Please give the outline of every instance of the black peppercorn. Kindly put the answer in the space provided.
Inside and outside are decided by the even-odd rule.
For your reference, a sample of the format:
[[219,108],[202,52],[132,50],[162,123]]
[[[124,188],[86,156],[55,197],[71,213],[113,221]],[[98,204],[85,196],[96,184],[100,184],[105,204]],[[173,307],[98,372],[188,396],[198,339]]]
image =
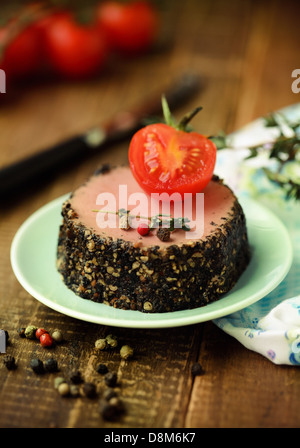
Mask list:
[[44,364],[44,367],[47,372],[56,372],[58,371],[58,367],[57,362],[54,358],[50,358],[46,360]]
[[124,411],[124,408],[122,400],[118,397],[112,397],[109,401],[108,399],[108,403],[116,408],[116,412],[117,411],[119,415],[120,414]]
[[75,370],[73,371],[72,371],[69,377],[71,382],[74,384],[79,384],[83,382],[83,379],[79,370]]
[[101,364],[100,362],[100,364],[96,366],[96,371],[100,374],[106,374],[108,371],[108,369],[106,365],[105,364]]
[[83,386],[83,392],[86,397],[90,398],[94,398],[96,395],[96,388],[95,384],[91,383],[85,383]]
[[35,373],[40,374],[44,373],[44,367],[43,363],[40,359],[36,358],[33,358],[31,361],[30,366]]
[[25,334],[25,327],[22,327],[17,330],[17,331],[19,335],[21,338],[25,338],[26,337]]
[[100,412],[103,419],[106,420],[110,421],[114,420],[118,417],[119,413],[119,411],[117,407],[112,404],[111,404],[105,400],[100,400],[99,405]]
[[170,238],[170,233],[169,229],[161,227],[157,230],[157,237],[162,241],[168,241]]
[[9,370],[13,370],[17,368],[17,366],[15,362],[15,358],[13,356],[9,355],[5,355],[3,359],[3,362],[7,369]]
[[105,375],[104,379],[107,386],[111,387],[115,387],[117,382],[117,374],[114,372],[109,372]]
[[201,365],[198,363],[194,363],[191,368],[191,374],[194,376],[202,375],[204,372]]

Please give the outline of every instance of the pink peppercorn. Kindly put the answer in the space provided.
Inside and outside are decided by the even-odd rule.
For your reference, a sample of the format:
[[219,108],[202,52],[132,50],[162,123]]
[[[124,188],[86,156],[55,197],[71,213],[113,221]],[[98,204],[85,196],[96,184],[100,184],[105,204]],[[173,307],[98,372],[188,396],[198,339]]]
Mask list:
[[41,328],[38,328],[36,331],[35,335],[38,340],[39,340],[42,334],[48,333],[45,329]]
[[53,340],[49,333],[43,333],[40,338],[40,342],[43,347],[51,347],[53,343]]
[[141,236],[144,236],[148,234],[150,230],[149,225],[146,223],[142,223],[138,226],[137,231]]

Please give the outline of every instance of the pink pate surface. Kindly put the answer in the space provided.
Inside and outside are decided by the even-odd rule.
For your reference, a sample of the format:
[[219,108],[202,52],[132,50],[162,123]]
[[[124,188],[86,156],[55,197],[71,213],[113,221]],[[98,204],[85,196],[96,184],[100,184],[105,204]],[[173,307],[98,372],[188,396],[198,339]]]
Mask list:
[[[203,191],[204,205],[204,213],[194,200],[191,209],[192,216],[184,212],[184,206],[181,204],[181,215],[176,214],[173,209],[173,201],[171,201],[170,215],[189,217],[201,232],[200,238],[190,237],[192,233],[179,228],[172,232],[169,242],[161,242],[156,235],[156,230],[141,238],[135,227],[125,231],[119,228],[119,218],[114,214],[100,213],[92,210],[109,210],[113,212],[117,211],[121,208],[134,211],[134,215],[138,211],[145,216],[155,215],[150,198],[139,186],[133,176],[129,167],[117,167],[104,174],[91,177],[87,182],[75,191],[70,201],[73,209],[78,214],[78,221],[98,235],[109,236],[114,239],[118,238],[145,246],[157,245],[162,246],[175,244],[180,245],[196,239],[205,238],[227,219],[231,213],[231,209],[236,199],[233,193],[227,186],[212,180]],[[103,223],[106,219],[106,228],[99,228],[99,220]],[[122,196],[124,203],[120,202],[119,191],[126,192]],[[135,201],[140,193],[142,201]],[[161,201],[155,203],[161,206]],[[129,204],[131,197],[133,203]],[[103,201],[107,197],[108,201]]]

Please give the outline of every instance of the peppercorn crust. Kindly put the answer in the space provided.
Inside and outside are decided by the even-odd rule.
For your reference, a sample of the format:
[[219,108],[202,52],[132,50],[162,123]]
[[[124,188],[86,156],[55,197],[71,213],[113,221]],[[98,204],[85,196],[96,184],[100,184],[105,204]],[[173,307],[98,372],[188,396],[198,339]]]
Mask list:
[[[178,245],[171,245],[162,247],[158,244],[154,246],[140,247],[132,242],[96,234],[81,223],[71,205],[70,200],[65,201],[62,207],[63,222],[60,226],[57,253],[57,267],[66,286],[82,298],[109,305],[115,308],[135,310],[148,313],[161,313],[201,307],[217,300],[233,288],[250,261],[250,251],[247,233],[245,215],[236,197],[228,218],[204,239],[191,241]],[[222,182],[219,178],[214,177],[213,182]]]

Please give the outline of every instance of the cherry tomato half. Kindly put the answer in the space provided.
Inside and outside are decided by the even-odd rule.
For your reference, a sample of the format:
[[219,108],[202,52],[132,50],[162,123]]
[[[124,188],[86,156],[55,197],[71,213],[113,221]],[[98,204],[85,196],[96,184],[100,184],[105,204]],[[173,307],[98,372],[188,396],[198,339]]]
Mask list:
[[99,4],[97,11],[97,17],[99,25],[106,33],[109,42],[112,49],[122,52],[129,53],[135,53],[148,49],[153,42],[156,36],[159,22],[158,13],[154,7],[148,1],[136,1],[126,4],[116,1],[105,1]]
[[82,25],[78,23],[68,14],[61,14],[46,23],[43,30],[45,49],[51,65],[57,73],[72,78],[81,78],[96,74],[106,62],[107,54],[107,46],[104,34],[100,32],[99,28],[93,25]]
[[165,192],[169,194],[179,192],[183,198],[184,193],[190,193],[194,194],[202,191],[212,178],[213,173],[216,160],[216,148],[215,144],[204,136],[194,132],[188,132],[180,130],[166,124],[150,124],[138,131],[132,138],[129,149],[129,161],[132,172],[139,185],[149,194],[154,193],[161,193]]

